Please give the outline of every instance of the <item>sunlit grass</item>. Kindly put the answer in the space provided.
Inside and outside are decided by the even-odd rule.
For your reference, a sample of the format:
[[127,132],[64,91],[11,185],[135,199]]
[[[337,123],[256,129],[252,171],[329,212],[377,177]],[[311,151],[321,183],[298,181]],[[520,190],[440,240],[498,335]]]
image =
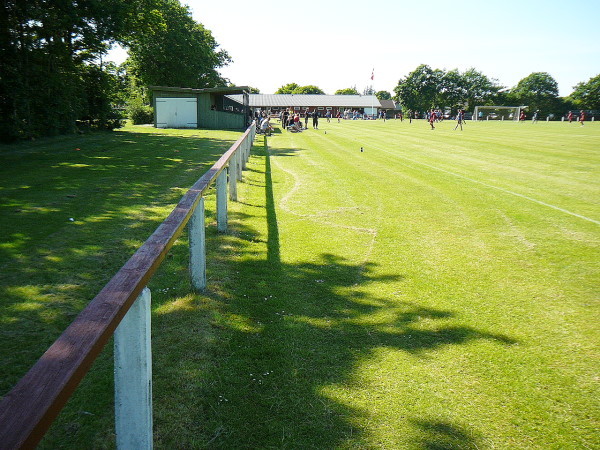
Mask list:
[[[216,233],[212,190],[207,198],[208,291],[192,294],[188,278],[186,235],[177,242],[152,281],[155,447],[164,448],[594,448],[600,445],[598,370],[598,291],[600,228],[599,155],[600,129],[595,123],[582,128],[561,124],[467,123],[462,133],[453,131],[454,123],[441,123],[433,133],[421,120],[411,124],[392,121],[331,123],[299,134],[275,133],[264,147],[264,137],[257,138],[237,203],[230,203],[229,233]],[[3,238],[2,321],[4,393],[157,225],[194,180],[238,137],[238,133],[196,130],[159,130],[135,126],[119,133],[84,137],[85,141],[62,139],[9,149],[6,156],[27,174],[16,182],[1,185]],[[43,448],[113,448],[111,350],[104,352],[42,444]],[[69,172],[44,173],[47,165]]]

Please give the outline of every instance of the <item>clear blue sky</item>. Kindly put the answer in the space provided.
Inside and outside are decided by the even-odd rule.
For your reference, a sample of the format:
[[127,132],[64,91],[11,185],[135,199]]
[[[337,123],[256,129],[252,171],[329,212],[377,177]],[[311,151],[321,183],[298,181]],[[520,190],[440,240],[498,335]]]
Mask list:
[[315,84],[330,95],[336,90],[356,85],[360,92],[371,83],[371,71],[375,70],[374,89],[392,91],[401,77],[405,76],[420,64],[427,64],[433,68],[466,70],[472,66],[507,87],[514,87],[519,80],[533,72],[547,72],[557,80],[561,97],[570,94],[574,85],[600,73],[600,46],[598,42],[598,25],[600,21],[600,0],[576,0],[568,1],[546,0],[449,1],[431,0],[347,0],[254,2],[245,0],[182,0],[181,4],[189,4],[195,20],[209,29],[222,48],[228,51],[234,62],[220,72],[235,84],[257,87],[264,93],[272,93],[282,85],[292,82],[302,85]]

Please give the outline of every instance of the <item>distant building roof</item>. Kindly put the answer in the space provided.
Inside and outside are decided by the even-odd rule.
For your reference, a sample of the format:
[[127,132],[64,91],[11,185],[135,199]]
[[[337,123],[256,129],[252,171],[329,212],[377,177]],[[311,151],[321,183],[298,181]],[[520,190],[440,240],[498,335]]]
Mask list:
[[[204,88],[200,89],[181,87],[152,86],[151,86],[147,87],[153,91],[169,92],[188,93],[198,94],[199,93],[206,93],[229,94],[237,94],[241,100],[242,96],[240,95],[244,92],[249,92],[250,88],[247,86],[230,86],[214,88]],[[229,96],[233,97],[236,95],[231,95]]]
[[[350,108],[357,108],[372,107],[381,108],[381,102],[374,96],[346,95],[327,95],[305,94],[249,94],[249,106],[257,108],[260,107],[315,107],[324,106]],[[237,95],[230,95],[233,100],[240,101]]]
[[384,109],[396,109],[397,106],[393,100],[380,100],[381,106]]

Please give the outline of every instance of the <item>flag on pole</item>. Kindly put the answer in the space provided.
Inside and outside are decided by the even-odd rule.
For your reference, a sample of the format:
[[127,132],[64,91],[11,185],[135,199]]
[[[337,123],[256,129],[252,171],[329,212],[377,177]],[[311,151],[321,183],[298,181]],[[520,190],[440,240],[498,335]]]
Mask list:
[[374,80],[374,69],[373,67],[371,78],[371,80]]

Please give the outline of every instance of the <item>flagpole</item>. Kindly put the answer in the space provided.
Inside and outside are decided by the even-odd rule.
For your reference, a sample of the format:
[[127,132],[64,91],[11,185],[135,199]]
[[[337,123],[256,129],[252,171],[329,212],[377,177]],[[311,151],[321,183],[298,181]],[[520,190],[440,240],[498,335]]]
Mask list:
[[374,67],[372,71],[372,75],[371,79],[373,83],[372,84],[372,110],[371,110],[373,117],[373,121],[375,116],[374,111],[374,99],[373,97],[375,92],[374,87]]

